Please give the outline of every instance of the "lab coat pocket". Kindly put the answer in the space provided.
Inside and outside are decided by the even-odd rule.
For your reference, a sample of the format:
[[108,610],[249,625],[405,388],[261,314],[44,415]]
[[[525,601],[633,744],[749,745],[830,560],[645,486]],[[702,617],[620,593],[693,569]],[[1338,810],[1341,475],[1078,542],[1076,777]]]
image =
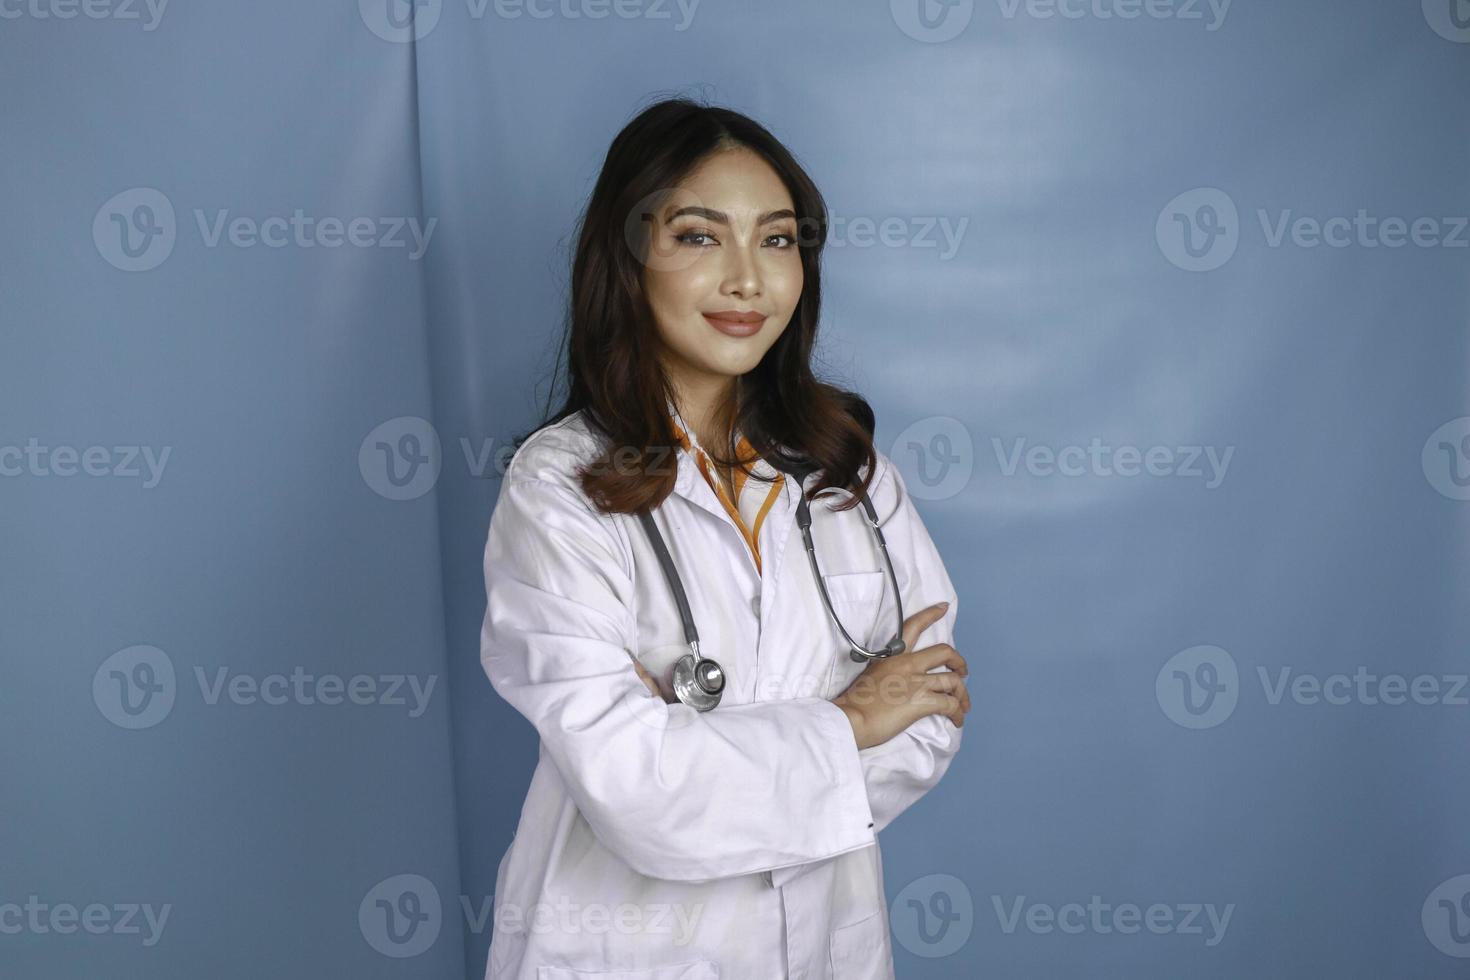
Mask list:
[[636,970],[588,971],[542,965],[538,970],[538,980],[719,980],[718,967],[711,961],[699,960],[684,963]]
[[[825,574],[822,577],[834,611],[849,634],[860,644],[871,649],[874,624],[883,599],[883,592],[886,582],[886,573],[880,570]],[[831,630],[840,642],[846,644],[834,624]],[[840,652],[845,659],[848,650],[844,645]]]
[[837,929],[831,934],[829,948],[833,977],[842,980],[886,980],[894,975],[890,972],[891,954],[887,947],[887,925],[885,916],[881,910],[857,922]]

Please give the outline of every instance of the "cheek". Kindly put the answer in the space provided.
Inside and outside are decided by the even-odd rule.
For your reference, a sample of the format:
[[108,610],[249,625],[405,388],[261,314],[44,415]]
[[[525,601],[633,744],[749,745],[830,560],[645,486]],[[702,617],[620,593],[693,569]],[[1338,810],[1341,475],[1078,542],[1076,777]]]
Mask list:
[[775,268],[767,278],[767,289],[786,313],[792,310],[799,300],[804,284],[804,272],[799,258],[792,257]]
[[655,310],[672,317],[683,316],[697,310],[702,300],[717,283],[712,283],[710,272],[696,265],[685,269],[659,271],[649,270],[645,275],[645,289],[648,294],[650,303]]
[[664,342],[674,349],[689,354],[699,338],[692,321],[704,294],[700,291],[699,274],[692,270],[646,273],[645,285],[657,332]]

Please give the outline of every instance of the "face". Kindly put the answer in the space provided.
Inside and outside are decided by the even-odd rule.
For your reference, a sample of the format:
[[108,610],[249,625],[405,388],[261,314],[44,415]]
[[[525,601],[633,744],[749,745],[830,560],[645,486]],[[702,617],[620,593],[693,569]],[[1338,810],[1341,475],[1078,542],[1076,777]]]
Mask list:
[[773,168],[751,150],[740,148],[717,151],[675,190],[652,217],[650,249],[644,269],[644,285],[655,319],[664,365],[676,385],[683,389],[719,387],[754,368],[787,326],[802,292],[803,272],[797,244],[797,225],[791,196]]

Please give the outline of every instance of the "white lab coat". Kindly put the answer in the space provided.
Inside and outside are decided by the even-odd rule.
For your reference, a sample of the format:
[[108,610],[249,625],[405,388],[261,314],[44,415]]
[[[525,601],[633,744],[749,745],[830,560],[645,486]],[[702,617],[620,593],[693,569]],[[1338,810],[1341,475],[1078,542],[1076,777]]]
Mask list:
[[[481,661],[496,692],[535,726],[541,749],[514,839],[498,867],[487,980],[876,980],[894,977],[878,833],[940,780],[961,742],[961,730],[945,717],[926,716],[886,743],[859,751],[846,715],[831,702],[864,669],[850,658],[818,595],[795,519],[796,489],[790,476],[758,533],[763,573],[689,452],[675,450],[676,490],[653,512],[685,585],[704,655],[720,662],[728,678],[720,705],[705,713],[653,697],[628,660],[631,651],[668,692],[672,665],[686,650],[677,605],[637,516],[601,514],[588,502],[573,473],[579,463],[597,457],[597,444],[579,413],[539,431],[522,445],[505,474],[489,528],[484,565],[488,604],[481,637]],[[850,633],[871,648],[892,637],[897,622],[882,560],[860,508],[833,514],[843,495],[834,491],[811,502],[811,530],[830,598]],[[881,453],[870,493],[892,557],[906,615],[943,600],[951,606],[919,639],[919,647],[952,640],[958,596],[892,461]]]

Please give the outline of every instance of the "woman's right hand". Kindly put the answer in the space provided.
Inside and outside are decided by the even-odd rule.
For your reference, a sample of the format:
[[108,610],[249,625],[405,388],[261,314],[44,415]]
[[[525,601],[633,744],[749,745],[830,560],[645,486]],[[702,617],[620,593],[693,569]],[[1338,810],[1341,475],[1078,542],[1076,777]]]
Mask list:
[[654,696],[671,703],[671,699],[665,697],[656,680],[630,652],[630,658],[639,677]]
[[[859,750],[888,741],[920,718],[933,714],[945,715],[958,727],[962,727],[971,702],[963,679],[969,672],[963,657],[950,644],[936,644],[916,651],[914,646],[920,633],[942,617],[949,603],[939,603],[919,611],[904,621],[902,633],[906,652],[894,656],[873,660],[845,691],[832,701],[848,715]],[[937,666],[946,666],[950,670],[928,673]]]

